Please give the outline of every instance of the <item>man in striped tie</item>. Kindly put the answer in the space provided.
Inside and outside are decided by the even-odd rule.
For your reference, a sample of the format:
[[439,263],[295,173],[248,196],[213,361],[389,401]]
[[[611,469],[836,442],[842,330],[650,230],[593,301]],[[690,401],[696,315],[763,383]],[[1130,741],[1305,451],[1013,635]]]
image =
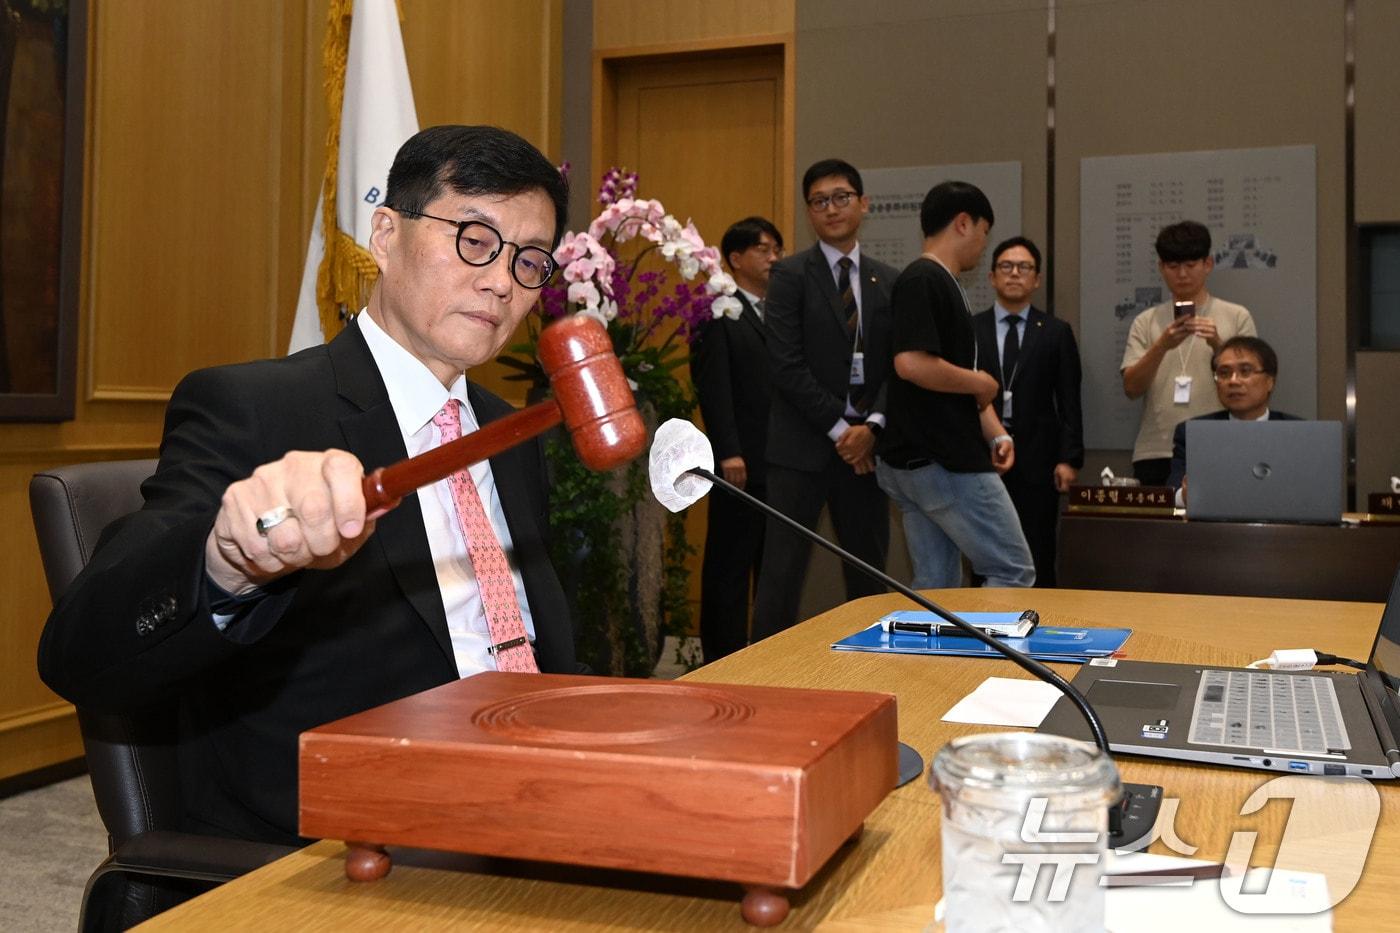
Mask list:
[[[862,253],[857,235],[869,205],[858,169],[843,160],[827,158],[809,167],[802,180],[808,219],[818,241],[813,247],[777,263],[772,269],[765,305],[773,392],[767,451],[769,504],[810,528],[815,528],[823,506],[828,506],[839,544],[868,563],[883,569],[888,548],[889,506],[874,477],[874,445],[885,419],[885,384],[891,368],[889,296],[897,270]],[[796,623],[811,544],[772,520],[767,527],[753,621],[754,641],[775,633]],[[881,592],[881,588],[853,568],[843,567],[847,599]]]
[[567,215],[567,185],[549,160],[524,138],[492,126],[440,126],[421,131],[401,146],[389,173],[385,202],[374,211],[370,251],[380,273],[363,312],[330,342],[284,358],[203,370],[186,377],[171,398],[157,474],[144,486],[145,507],[115,524],[51,617],[40,648],[40,673],[57,692],[81,706],[120,710],[159,704],[178,712],[184,824],[191,831],[288,843],[297,842],[297,736],[306,729],[484,670],[577,672],[567,603],[546,551],[547,505],[542,445],[531,441],[416,492],[383,516],[367,515],[360,482],[365,472],[446,443],[512,411],[507,403],[467,380],[468,371],[494,358],[529,310],[555,267],[552,255]]

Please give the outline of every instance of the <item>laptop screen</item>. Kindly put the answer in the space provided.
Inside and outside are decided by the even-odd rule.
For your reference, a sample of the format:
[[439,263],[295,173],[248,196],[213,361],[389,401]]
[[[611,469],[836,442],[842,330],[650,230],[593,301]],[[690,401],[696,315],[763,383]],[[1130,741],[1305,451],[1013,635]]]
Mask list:
[[1400,695],[1400,572],[1397,573],[1380,622],[1369,660],[1369,666],[1379,675],[1386,687],[1390,700],[1395,701]]
[[1303,522],[1337,523],[1341,519],[1344,499],[1343,476],[1343,438],[1341,422],[1327,421],[1273,420],[1261,422],[1195,419],[1185,422],[1187,478],[1188,482],[1187,517],[1192,520]]

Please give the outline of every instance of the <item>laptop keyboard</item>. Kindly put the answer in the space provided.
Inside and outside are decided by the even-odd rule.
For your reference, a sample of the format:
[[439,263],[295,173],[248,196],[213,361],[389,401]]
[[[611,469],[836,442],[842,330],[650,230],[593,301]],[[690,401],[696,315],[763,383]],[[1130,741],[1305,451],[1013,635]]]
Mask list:
[[1256,670],[1203,670],[1188,740],[1192,743],[1244,748],[1323,753],[1351,748],[1331,678],[1288,675]]

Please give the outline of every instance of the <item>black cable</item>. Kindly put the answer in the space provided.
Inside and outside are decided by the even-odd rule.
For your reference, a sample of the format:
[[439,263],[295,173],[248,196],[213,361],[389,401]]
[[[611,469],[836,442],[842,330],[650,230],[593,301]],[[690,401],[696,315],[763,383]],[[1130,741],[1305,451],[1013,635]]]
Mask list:
[[844,551],[796,521],[701,466],[685,471],[709,480],[729,493],[747,501],[766,514],[778,519],[792,530],[814,542],[856,567],[883,585],[889,586],[907,598],[999,652],[1039,679],[1055,686],[1074,704],[1088,724],[1095,743],[1106,756],[1110,752],[1108,740],[1101,721],[1081,693],[1061,676],[1040,662],[992,637],[950,611],[939,606],[871,565]]
[[1363,662],[1352,659],[1324,653],[1314,649],[1314,652],[1317,656],[1317,665],[1331,665],[1346,666],[1363,671],[1367,669],[1367,665]]

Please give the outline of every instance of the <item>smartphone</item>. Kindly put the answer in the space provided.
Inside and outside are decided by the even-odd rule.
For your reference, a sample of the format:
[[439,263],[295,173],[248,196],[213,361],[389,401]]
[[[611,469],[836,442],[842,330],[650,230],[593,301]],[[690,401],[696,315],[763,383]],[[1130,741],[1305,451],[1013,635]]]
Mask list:
[[1174,301],[1174,314],[1175,318],[1190,317],[1194,316],[1196,312],[1194,301]]

